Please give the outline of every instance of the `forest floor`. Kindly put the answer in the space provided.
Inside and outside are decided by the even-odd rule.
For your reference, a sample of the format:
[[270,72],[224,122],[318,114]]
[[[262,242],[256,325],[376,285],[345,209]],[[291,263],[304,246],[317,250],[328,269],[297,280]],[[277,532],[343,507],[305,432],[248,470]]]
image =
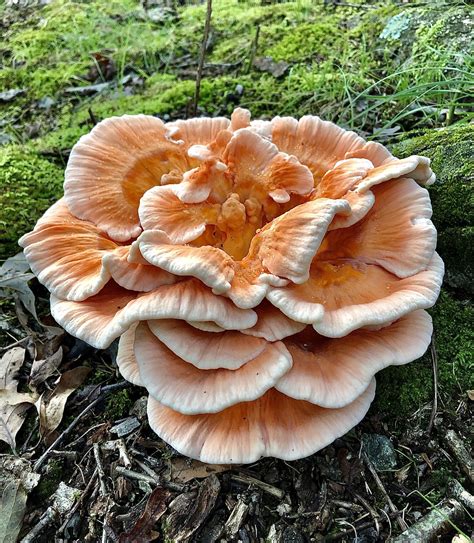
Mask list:
[[[474,181],[472,10],[465,2],[331,1],[274,2],[215,0],[196,115],[228,115],[236,105],[251,109],[254,118],[313,113],[388,145],[398,155],[427,154],[440,181],[432,190],[434,220],[439,231],[439,250],[447,265],[446,283],[433,315],[436,333],[430,350],[419,362],[381,372],[376,400],[366,417],[354,430],[311,457],[292,462],[267,458],[248,466],[210,466],[186,459],[156,437],[147,424],[143,390],[121,380],[115,361],[117,344],[101,352],[66,334],[51,319],[47,291],[34,278],[18,253],[17,240],[61,194],[64,169],[72,144],[100,120],[112,115],[146,113],[168,120],[193,116],[196,73],[203,34],[206,5],[199,3],[175,7],[173,2],[122,0],[8,0],[0,6],[1,53],[0,86],[0,259],[0,412],[0,543],[23,541],[195,542],[294,543],[333,541],[365,543],[440,541],[466,543],[473,534],[472,412],[474,403],[472,310],[472,212],[467,208]],[[7,411],[2,399],[9,390],[18,395],[15,409]]]

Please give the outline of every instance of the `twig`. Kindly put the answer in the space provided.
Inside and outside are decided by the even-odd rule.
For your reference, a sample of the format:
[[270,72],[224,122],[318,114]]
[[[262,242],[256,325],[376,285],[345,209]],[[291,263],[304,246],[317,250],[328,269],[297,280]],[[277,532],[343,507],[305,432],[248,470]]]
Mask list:
[[474,496],[464,489],[462,485],[455,479],[449,481],[447,492],[448,497],[454,498],[472,512],[474,513]]
[[121,382],[105,386],[101,389],[99,397],[89,404],[72,422],[45,451],[42,456],[38,459],[34,465],[33,470],[38,471],[49,455],[51,451],[57,448],[57,447],[63,440],[75,427],[81,418],[96,406],[104,397],[106,395],[114,391],[129,387],[130,383],[126,381],[121,381]]
[[22,539],[20,543],[30,543],[35,540],[37,536],[38,536],[55,520],[58,515],[57,511],[51,506],[47,508],[46,512],[42,515],[37,523],[27,535]]
[[255,56],[257,50],[260,31],[260,25],[257,25],[254,39],[252,43],[249,59],[249,61],[247,67],[246,73],[249,73],[252,67]]
[[285,496],[285,492],[280,489],[273,486],[269,484],[247,475],[243,473],[233,474],[230,478],[234,481],[250,485],[253,485],[259,488],[265,492],[281,500]]
[[121,438],[117,440],[116,441],[116,446],[119,453],[119,458],[123,463],[125,467],[130,467],[131,465],[131,461],[128,454],[125,444],[124,440]]
[[14,347],[19,345],[25,341],[27,341],[28,340],[30,336],[26,336],[26,337],[20,339],[6,346],[0,346],[0,352],[6,351]]
[[363,497],[356,493],[355,492],[354,496],[363,506],[369,513],[371,516],[374,522],[376,527],[377,533],[378,535],[380,532],[379,519],[379,515]]
[[373,465],[365,453],[362,453],[363,458],[377,486],[384,496],[391,511],[396,515],[396,519],[399,526],[402,531],[407,530],[408,526],[400,515],[400,513],[392,501],[385,488],[375,469]]
[[[373,526],[373,521],[368,521],[364,523],[357,526],[353,526],[351,529],[341,532],[334,534],[330,534],[326,537],[324,541],[339,541],[345,539],[346,536],[350,536],[354,534],[354,529],[359,530],[359,531],[364,530]],[[383,519],[380,520],[383,521]]]
[[127,478],[145,482],[154,485],[158,484],[155,478],[148,475],[133,471],[126,468],[120,466],[116,466],[115,471],[120,474]]
[[95,115],[90,107],[88,109],[89,118],[92,125],[93,126],[97,125],[98,123],[98,121]]
[[465,508],[456,500],[451,498],[444,500],[416,523],[392,540],[392,543],[428,543],[434,540],[439,536],[448,532],[455,526],[453,525],[463,519],[465,515]]
[[432,409],[430,418],[429,423],[427,429],[427,433],[430,434],[432,430],[435,418],[437,413],[438,403],[438,365],[437,354],[435,344],[435,336],[433,331],[430,349],[432,363],[433,373],[433,383],[434,393]]
[[204,32],[200,53],[199,61],[196,76],[196,83],[194,100],[193,107],[193,116],[197,116],[197,111],[200,92],[200,88],[205,57],[209,33],[212,11],[212,0],[207,0],[207,8]]
[[170,490],[174,490],[176,492],[183,492],[186,486],[169,481],[165,481],[148,466],[146,464],[135,458],[135,461],[147,474],[142,473],[118,466],[115,469],[116,472],[130,479],[135,479],[138,481],[143,481],[155,486],[161,486]]
[[464,445],[464,444],[458,436],[453,430],[448,430],[444,438],[448,447],[463,471],[469,479],[469,480],[474,485],[474,463],[471,455]]
[[93,452],[97,467],[99,477],[100,485],[100,494],[104,497],[107,493],[107,489],[105,483],[105,474],[104,470],[100,456],[99,444],[94,442],[93,447]]

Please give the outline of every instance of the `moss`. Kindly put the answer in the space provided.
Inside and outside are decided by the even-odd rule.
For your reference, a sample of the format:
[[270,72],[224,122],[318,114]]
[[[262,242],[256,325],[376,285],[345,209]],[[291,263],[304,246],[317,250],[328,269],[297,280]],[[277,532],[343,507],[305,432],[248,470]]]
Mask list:
[[393,147],[392,151],[401,158],[414,154],[424,155],[431,159],[433,169],[437,175],[437,182],[429,189],[433,207],[433,220],[439,232],[438,250],[445,261],[447,270],[445,280],[450,286],[471,291],[473,287],[472,260],[472,249],[474,245],[473,227],[474,221],[474,126],[461,124],[436,131],[430,131],[420,136],[408,138]]
[[93,53],[106,50],[107,55],[115,62],[119,75],[122,74],[126,65],[132,63],[138,67],[155,69],[157,65],[156,51],[169,49],[167,33],[164,29],[156,28],[132,0],[112,0],[106,3],[99,1],[86,3],[72,0],[56,0],[25,21],[20,21],[12,25],[6,34],[5,47],[10,53],[13,66],[9,69],[0,71],[0,85],[28,87],[32,98],[54,93],[71,82],[72,77],[83,78],[87,71],[93,64]]
[[106,419],[111,420],[116,420],[128,415],[131,408],[134,400],[131,398],[131,394],[129,390],[125,389],[112,394],[107,398],[106,403],[106,409],[104,415]]
[[461,124],[435,131],[431,131],[417,137],[408,137],[393,147],[392,152],[401,158],[414,154],[424,155],[430,158],[432,162],[432,167],[437,176],[437,181],[430,189],[434,212],[434,223],[440,228],[451,226],[470,226],[474,221],[474,206],[472,205],[474,197],[474,126]]
[[316,23],[299,25],[290,32],[287,32],[278,44],[268,49],[266,53],[271,56],[276,60],[299,61],[314,58],[321,60],[328,56],[337,57],[344,50],[344,46],[347,42],[343,37],[343,33],[337,24],[332,20],[331,22],[325,21]]
[[17,243],[18,238],[33,227],[36,221],[46,209],[62,195],[63,170],[46,159],[40,156],[27,146],[17,145],[9,145],[0,149],[0,259],[6,258],[19,251]]
[[450,227],[443,230],[438,233],[438,237],[437,250],[444,260],[446,268],[445,277],[445,283],[454,288],[463,290],[472,293],[474,290],[474,276],[473,269],[474,261],[473,257],[474,239],[474,226],[466,227]]
[[65,479],[64,475],[63,464],[60,460],[50,459],[47,465],[45,473],[41,478],[37,487],[33,490],[32,497],[36,503],[43,503],[49,499],[55,492],[60,482]]
[[[433,318],[438,365],[439,392],[447,409],[453,399],[457,398],[467,390],[474,388],[474,365],[472,361],[472,354],[474,347],[474,332],[472,326],[474,319],[474,308],[468,302],[457,300],[447,292],[443,291],[436,305],[430,312]],[[433,390],[432,363],[429,352],[423,358],[405,366],[388,368],[378,375],[378,391],[373,410],[382,412],[388,416],[401,419],[412,414],[425,403],[432,400]]]

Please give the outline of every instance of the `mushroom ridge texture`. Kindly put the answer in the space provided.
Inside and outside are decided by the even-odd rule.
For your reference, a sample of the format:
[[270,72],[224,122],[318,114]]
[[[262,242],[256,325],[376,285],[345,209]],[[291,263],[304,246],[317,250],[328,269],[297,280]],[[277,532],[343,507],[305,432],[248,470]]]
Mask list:
[[251,121],[249,111],[237,108],[230,118],[199,118],[165,123],[155,117],[141,115],[106,118],[74,146],[65,173],[64,195],[19,242],[34,273],[51,292],[51,315],[71,334],[100,349],[120,337],[117,361],[121,374],[133,384],[147,388],[149,425],[158,435],[183,454],[208,463],[251,463],[266,455],[293,461],[318,451],[355,426],[365,415],[375,395],[375,373],[388,366],[409,363],[425,353],[432,334],[431,318],[425,310],[437,301],[444,271],[443,262],[436,253],[436,231],[430,219],[432,211],[427,186],[436,180],[428,159],[417,155],[399,161],[385,147],[316,117],[276,117],[269,121]]

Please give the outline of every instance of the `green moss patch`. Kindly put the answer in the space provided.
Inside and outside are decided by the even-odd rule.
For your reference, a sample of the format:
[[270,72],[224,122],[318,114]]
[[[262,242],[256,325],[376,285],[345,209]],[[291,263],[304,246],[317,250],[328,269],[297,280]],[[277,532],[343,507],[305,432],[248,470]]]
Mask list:
[[[445,291],[443,291],[436,305],[430,312],[433,318],[438,365],[439,392],[446,408],[453,407],[452,400],[458,398],[474,387],[474,365],[472,361],[472,354],[474,347],[474,333],[472,327],[474,320],[474,308],[468,302],[457,300]],[[429,351],[424,357],[405,366],[390,367],[378,374],[377,379],[378,385],[376,399],[372,409],[377,412],[381,412],[393,418],[405,418],[433,399],[433,377],[431,356]]]
[[4,259],[20,251],[17,242],[18,238],[33,227],[36,221],[48,207],[62,195],[63,169],[59,167],[32,151],[30,147],[24,146],[11,145],[0,149],[0,259]]

